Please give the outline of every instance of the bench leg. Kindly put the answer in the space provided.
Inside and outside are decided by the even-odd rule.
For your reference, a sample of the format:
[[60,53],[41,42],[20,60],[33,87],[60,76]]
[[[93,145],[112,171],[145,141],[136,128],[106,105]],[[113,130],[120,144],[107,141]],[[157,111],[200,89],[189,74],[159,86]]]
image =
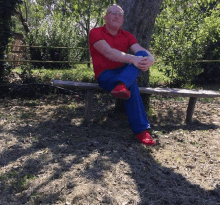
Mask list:
[[196,97],[190,97],[188,105],[186,119],[186,123],[191,123],[192,121],[192,117],[194,110],[197,99]]
[[89,123],[91,118],[91,114],[93,101],[93,91],[91,90],[87,90],[87,92],[85,106],[84,122],[87,123]]

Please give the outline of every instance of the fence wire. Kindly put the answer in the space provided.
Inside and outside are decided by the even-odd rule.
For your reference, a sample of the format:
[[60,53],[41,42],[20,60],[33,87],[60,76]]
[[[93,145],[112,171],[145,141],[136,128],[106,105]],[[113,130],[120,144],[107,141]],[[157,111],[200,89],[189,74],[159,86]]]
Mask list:
[[33,66],[35,68],[52,68],[50,69],[56,68],[60,69],[65,68],[69,68],[73,67],[77,64],[87,64],[89,68],[91,63],[91,62],[88,48],[84,48],[80,47],[76,48],[72,47],[55,47],[37,46],[19,45],[13,44],[9,44],[7,49],[6,50],[6,58],[4,59],[0,59],[0,61],[6,62],[9,65],[13,68],[19,67],[19,66],[28,64]]
[[[54,76],[47,74],[48,78],[53,78],[65,80],[71,80],[73,79],[81,81],[87,81],[91,82],[94,81],[94,74],[92,70],[92,62],[90,57],[89,48],[76,47],[57,47],[35,46],[23,45],[9,44],[6,50],[5,59],[0,59],[2,61],[6,63],[10,67],[14,69],[19,67],[22,71],[21,77],[29,76],[33,69],[59,70]],[[184,65],[184,69],[178,69],[179,74],[183,76],[185,75],[187,79],[192,78],[200,73],[204,69],[212,66],[215,70],[214,74],[215,72],[218,76],[220,68],[218,67],[220,60],[191,60],[185,61],[181,59],[171,63],[178,63],[178,65]],[[164,70],[163,66],[171,62],[167,60],[162,58],[156,59],[155,62],[159,70],[162,66],[162,70],[173,80],[175,77],[173,68],[166,67]],[[62,70],[65,70],[65,73],[62,73]],[[69,70],[74,70],[73,72]],[[188,74],[191,72],[191,75]]]

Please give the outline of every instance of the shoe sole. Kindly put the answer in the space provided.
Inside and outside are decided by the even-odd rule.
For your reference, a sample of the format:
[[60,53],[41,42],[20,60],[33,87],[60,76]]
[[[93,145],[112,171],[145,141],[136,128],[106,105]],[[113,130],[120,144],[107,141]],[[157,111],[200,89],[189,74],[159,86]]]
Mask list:
[[153,141],[153,142],[146,143],[139,140],[142,144],[149,146],[155,146],[156,144],[157,143]]
[[147,137],[143,139],[143,136],[136,136],[136,137],[139,141],[145,145],[150,146],[155,146],[156,144],[156,142],[152,139],[151,135],[150,137]]
[[113,97],[126,100],[130,98],[130,94],[123,92],[111,92],[111,94]]
[[148,146],[155,146],[157,144],[155,142],[153,143],[148,144],[141,142],[144,144]]

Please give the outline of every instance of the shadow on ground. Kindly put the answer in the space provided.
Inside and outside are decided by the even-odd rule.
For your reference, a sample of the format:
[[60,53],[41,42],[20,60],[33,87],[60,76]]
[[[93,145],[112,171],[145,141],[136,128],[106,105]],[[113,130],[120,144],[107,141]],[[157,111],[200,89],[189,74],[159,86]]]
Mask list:
[[[4,166],[7,171],[1,175],[0,186],[0,204],[63,204],[67,203],[67,198],[69,204],[122,204],[123,199],[125,204],[158,205],[166,204],[173,205],[177,204],[182,205],[195,204],[215,205],[220,204],[220,187],[213,190],[206,190],[200,187],[200,185],[190,183],[187,179],[180,174],[176,173],[175,170],[160,165],[151,153],[151,148],[147,148],[137,142],[130,130],[125,116],[120,117],[107,115],[113,111],[110,109],[100,112],[92,122],[86,126],[81,123],[83,115],[83,107],[72,109],[62,107],[54,110],[49,119],[43,121],[37,112],[32,115],[38,115],[38,121],[32,124],[30,121],[24,126],[20,126],[14,129],[0,131],[1,140],[7,134],[16,138],[17,142],[12,146],[5,146],[0,155],[0,165],[2,169]],[[171,131],[180,129],[187,130],[201,130],[218,129],[218,126],[211,124],[204,124],[197,121],[190,125],[164,126],[154,125],[153,129],[157,131],[162,131],[166,133]],[[160,140],[155,134],[157,142],[156,149],[161,149]],[[166,120],[169,121],[169,115]],[[41,115],[47,114],[42,112]],[[84,187],[79,191],[80,187]]]

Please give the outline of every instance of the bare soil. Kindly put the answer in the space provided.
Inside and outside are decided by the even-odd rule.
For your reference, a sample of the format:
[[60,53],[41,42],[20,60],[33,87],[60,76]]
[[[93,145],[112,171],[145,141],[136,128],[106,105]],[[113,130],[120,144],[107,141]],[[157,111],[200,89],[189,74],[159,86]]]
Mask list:
[[89,125],[83,124],[84,102],[84,92],[80,92],[76,95],[46,95],[36,99],[5,98],[0,100],[0,205],[43,204],[58,204],[97,205],[101,204],[124,205],[134,204],[145,205],[220,205],[220,180],[219,176],[220,164],[220,99],[198,101],[196,105],[192,123],[188,125],[184,123],[188,99],[156,98],[151,98],[150,118],[152,135],[158,144],[153,147],[146,147],[137,141],[131,131],[125,115],[114,113],[114,100],[107,94],[96,94],[93,110],[93,118]]

